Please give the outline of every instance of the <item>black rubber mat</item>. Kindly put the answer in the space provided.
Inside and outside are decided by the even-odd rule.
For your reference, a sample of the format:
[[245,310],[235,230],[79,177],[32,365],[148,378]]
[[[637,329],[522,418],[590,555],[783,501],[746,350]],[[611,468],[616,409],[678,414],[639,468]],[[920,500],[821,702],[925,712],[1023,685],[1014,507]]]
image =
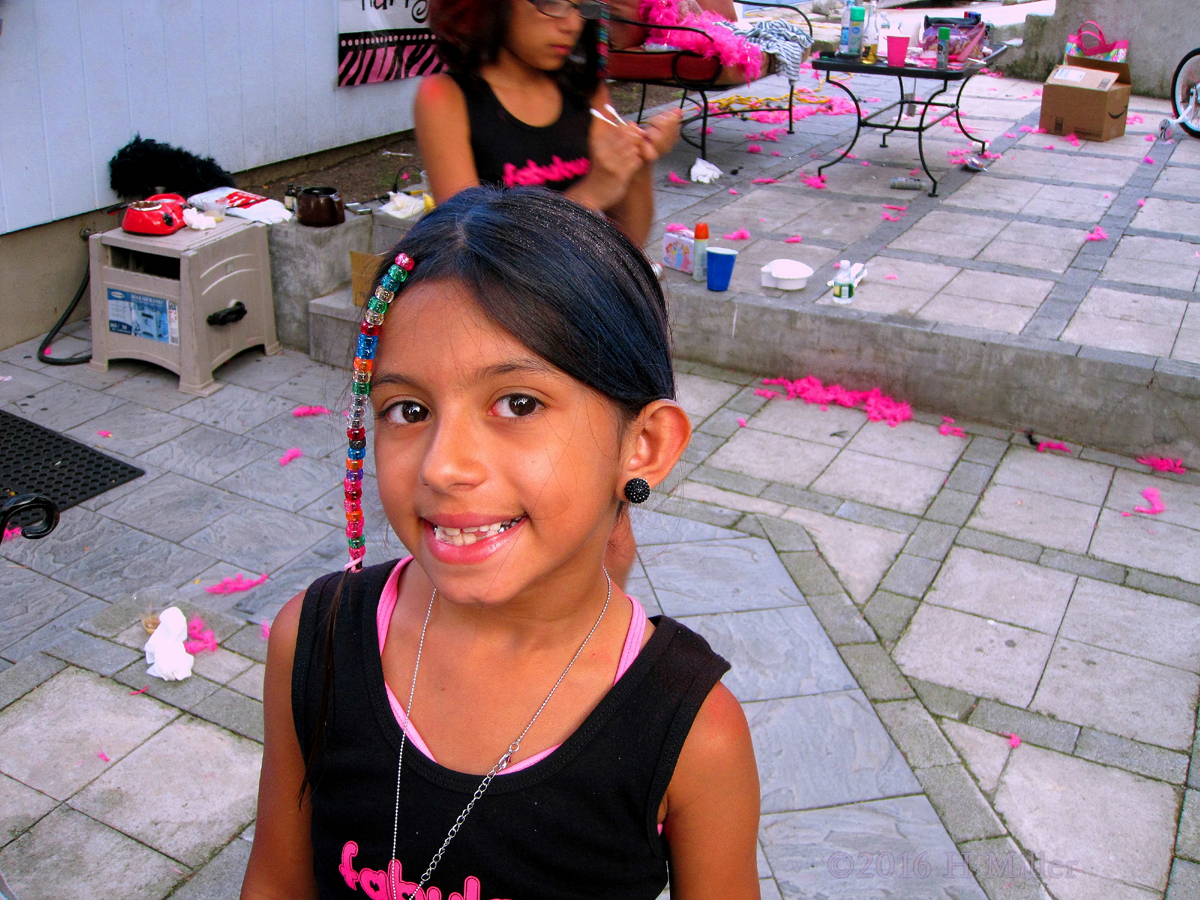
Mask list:
[[[101,493],[144,475],[144,470],[107,456],[79,442],[7,412],[0,411],[0,499],[26,493],[35,493],[47,496],[63,511]],[[14,524],[27,524],[19,520]]]

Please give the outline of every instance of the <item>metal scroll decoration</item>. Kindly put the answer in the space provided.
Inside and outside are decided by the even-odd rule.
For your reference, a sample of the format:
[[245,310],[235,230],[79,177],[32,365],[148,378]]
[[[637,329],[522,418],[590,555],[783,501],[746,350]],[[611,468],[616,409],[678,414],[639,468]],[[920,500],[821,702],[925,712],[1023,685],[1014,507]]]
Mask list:
[[59,521],[59,510],[56,504],[44,495],[28,493],[11,497],[0,503],[0,533],[8,532],[10,523],[19,519],[28,519],[30,514],[37,516],[35,520],[24,525],[20,529],[21,536],[26,539],[38,539],[48,536],[55,528]]
[[426,25],[428,14],[428,0],[338,0],[338,86],[343,87],[388,81],[432,74],[443,70],[443,65],[437,54],[433,36]]

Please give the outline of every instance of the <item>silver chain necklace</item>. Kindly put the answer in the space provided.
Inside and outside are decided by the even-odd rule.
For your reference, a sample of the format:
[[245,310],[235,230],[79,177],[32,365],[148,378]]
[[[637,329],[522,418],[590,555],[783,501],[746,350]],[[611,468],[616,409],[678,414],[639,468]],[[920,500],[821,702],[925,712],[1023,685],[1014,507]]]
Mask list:
[[[442,858],[448,846],[455,837],[477,802],[483,795],[494,778],[507,767],[511,758],[518,752],[520,744],[539,717],[589,642],[607,611],[611,597],[612,582],[608,574],[604,569],[607,585],[606,600],[599,616],[573,657],[520,735],[510,745],[498,761],[484,777],[471,798],[454,823],[412,892],[406,896],[399,893],[397,881],[397,868],[387,867],[392,870],[392,896],[410,900],[425,887]],[[396,795],[391,852],[391,859],[396,859],[400,794],[403,757],[408,728],[411,723],[412,705],[425,637],[437,592],[435,586],[425,617],[419,642],[408,702],[404,708],[405,718],[399,752],[396,785]]]

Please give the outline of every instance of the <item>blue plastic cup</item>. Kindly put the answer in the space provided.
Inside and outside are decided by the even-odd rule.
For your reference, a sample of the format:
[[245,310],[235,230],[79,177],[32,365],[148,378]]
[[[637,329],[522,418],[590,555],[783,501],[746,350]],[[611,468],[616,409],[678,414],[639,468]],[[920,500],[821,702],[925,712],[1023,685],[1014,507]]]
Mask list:
[[709,247],[707,251],[707,288],[711,291],[722,292],[728,290],[738,251],[726,248]]

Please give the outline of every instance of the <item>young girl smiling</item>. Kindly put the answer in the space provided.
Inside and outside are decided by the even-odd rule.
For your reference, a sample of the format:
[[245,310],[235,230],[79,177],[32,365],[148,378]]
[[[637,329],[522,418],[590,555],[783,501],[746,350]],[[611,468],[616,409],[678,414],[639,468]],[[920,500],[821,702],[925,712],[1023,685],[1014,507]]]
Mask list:
[[696,635],[665,616],[652,619],[607,576],[602,563],[616,519],[666,477],[686,446],[691,426],[674,397],[664,299],[644,256],[605,220],[544,190],[475,188],[432,211],[401,242],[368,310],[356,365],[354,396],[370,397],[379,488],[387,519],[413,557],[364,568],[359,473],[365,443],[352,404],[346,502],[352,561],[345,574],[326,576],[286,605],[271,629],[265,689],[266,734],[255,843],[242,890],[242,900],[353,897],[464,900],[574,898],[654,900],[669,880],[674,900],[758,898],[755,845],[760,797],[753,751],[742,708],[718,679],[729,666]]

